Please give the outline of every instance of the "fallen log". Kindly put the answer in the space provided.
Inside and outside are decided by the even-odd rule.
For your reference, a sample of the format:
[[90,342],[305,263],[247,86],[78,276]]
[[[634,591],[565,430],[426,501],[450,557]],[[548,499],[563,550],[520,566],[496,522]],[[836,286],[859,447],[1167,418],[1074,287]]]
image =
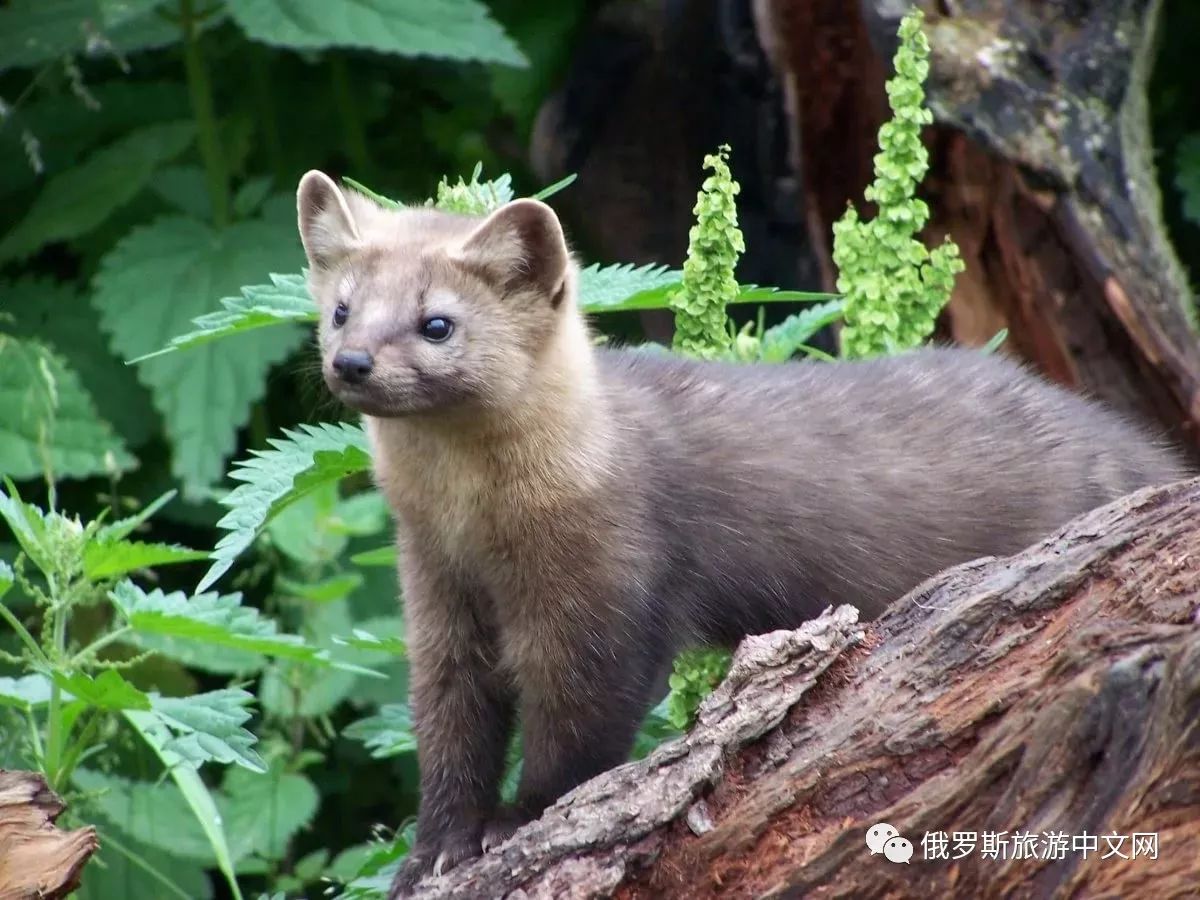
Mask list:
[[65,804],[38,773],[0,770],[0,900],[52,900],[66,897],[78,887],[82,868],[99,846],[94,827],[86,827],[71,831],[60,830],[53,824],[65,808]]
[[[1073,521],[1059,533],[1013,557],[980,559],[940,574],[901,599],[879,620],[861,625],[853,607],[837,608],[799,629],[750,638],[738,649],[729,677],[705,703],[690,734],[581,786],[499,848],[421,886],[425,898],[689,897],[1194,896],[1200,865],[1200,479],[1134,494]],[[867,831],[885,822],[913,844],[911,861],[903,865],[867,848]]]

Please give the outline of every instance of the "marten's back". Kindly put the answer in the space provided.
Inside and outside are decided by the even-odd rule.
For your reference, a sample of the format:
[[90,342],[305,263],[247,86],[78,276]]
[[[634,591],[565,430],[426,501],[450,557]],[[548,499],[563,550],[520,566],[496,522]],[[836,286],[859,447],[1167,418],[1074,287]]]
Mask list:
[[869,615],[941,569],[979,556],[1015,553],[1082,513],[1143,486],[1177,480],[1188,474],[1174,454],[1102,405],[1045,382],[1008,360],[967,349],[927,349],[900,356],[863,362],[748,365],[695,361],[644,351],[601,350],[600,374],[625,438],[623,466],[636,490],[649,492],[654,519],[643,526],[664,535],[670,549],[660,568],[660,594],[699,626],[703,636],[729,638],[799,623],[831,603],[850,602]]

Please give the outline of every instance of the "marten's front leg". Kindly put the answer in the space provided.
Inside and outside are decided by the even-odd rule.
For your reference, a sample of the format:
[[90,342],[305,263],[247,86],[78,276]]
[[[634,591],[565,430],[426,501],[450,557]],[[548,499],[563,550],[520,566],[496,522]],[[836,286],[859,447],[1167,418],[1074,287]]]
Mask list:
[[410,663],[411,702],[421,780],[416,846],[393,880],[389,898],[403,897],[423,875],[445,871],[480,852],[483,825],[493,817],[512,723],[512,690],[497,672],[497,646],[494,630],[488,623],[488,608],[479,595],[450,576],[448,567],[435,565],[411,548],[405,548],[404,569],[406,633]]
[[523,763],[515,805],[501,809],[485,831],[484,850],[500,844],[520,825],[540,815],[544,808],[581,783],[628,760],[633,741],[653,698],[657,672],[671,661],[657,658],[648,639],[646,648],[635,649],[627,643],[604,645],[601,630],[588,628],[565,642],[560,631],[557,646],[545,646],[531,656],[530,664],[518,668]]

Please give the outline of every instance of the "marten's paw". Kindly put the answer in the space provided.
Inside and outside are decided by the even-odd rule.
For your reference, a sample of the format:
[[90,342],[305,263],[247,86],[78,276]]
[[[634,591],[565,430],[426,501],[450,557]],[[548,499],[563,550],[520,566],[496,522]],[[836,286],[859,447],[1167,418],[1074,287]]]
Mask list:
[[517,829],[531,820],[532,817],[510,806],[501,806],[496,812],[484,829],[482,840],[482,848],[484,852],[489,852],[509,839]]
[[480,843],[478,838],[450,836],[431,845],[415,847],[394,875],[387,900],[397,900],[410,896],[417,884],[428,875],[438,876],[449,871],[461,863],[480,854]]

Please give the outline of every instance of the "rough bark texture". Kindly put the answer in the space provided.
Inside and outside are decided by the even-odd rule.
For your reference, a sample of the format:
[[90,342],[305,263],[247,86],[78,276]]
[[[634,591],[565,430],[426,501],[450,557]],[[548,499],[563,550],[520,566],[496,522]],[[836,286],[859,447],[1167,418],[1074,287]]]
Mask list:
[[48,900],[65,897],[78,886],[81,869],[98,847],[95,828],[87,827],[68,832],[60,830],[53,824],[65,807],[58,795],[49,788],[41,775],[29,772],[0,771],[0,900]]
[[[1156,897],[1195,896],[1200,844],[1200,489],[1200,479],[1135,494],[1080,518],[1046,541],[1010,558],[980,560],[945,572],[901,599],[882,619],[861,627],[852,608],[835,609],[800,629],[748,639],[739,650],[729,677],[703,706],[699,723],[687,737],[582,786],[490,854],[425,884],[421,897],[622,898],[803,896]],[[976,851],[959,860],[923,860],[920,839],[925,832],[1113,834],[1157,833],[1157,859],[1067,853],[1063,859],[992,859]],[[882,820],[913,840],[918,851],[908,866],[869,853],[865,831]]]

